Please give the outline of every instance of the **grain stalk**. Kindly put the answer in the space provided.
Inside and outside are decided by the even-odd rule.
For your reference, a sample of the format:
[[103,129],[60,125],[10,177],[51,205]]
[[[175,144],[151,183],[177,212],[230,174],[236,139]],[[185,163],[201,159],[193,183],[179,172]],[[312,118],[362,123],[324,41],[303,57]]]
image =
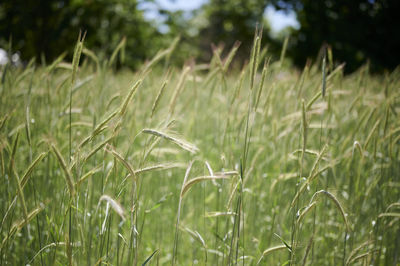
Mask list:
[[172,261],[171,259],[172,266],[174,266],[177,261],[178,241],[178,231],[180,219],[181,209],[183,197],[182,193],[183,191],[184,186],[189,175],[193,164],[193,161],[191,161],[188,166],[186,170],[180,194],[176,221],[175,232],[173,248]]

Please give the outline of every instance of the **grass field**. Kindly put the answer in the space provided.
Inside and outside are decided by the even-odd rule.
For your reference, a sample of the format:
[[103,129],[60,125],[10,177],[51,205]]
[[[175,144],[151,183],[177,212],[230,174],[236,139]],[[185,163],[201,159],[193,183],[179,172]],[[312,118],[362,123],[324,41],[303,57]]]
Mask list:
[[256,37],[248,64],[241,69],[229,68],[236,47],[223,59],[217,50],[209,65],[188,64],[180,68],[168,66],[174,45],[158,54],[134,73],[127,70],[114,71],[117,57],[124,54],[121,44],[109,60],[101,61],[79,41],[71,64],[61,58],[46,66],[35,67],[33,61],[24,68],[15,68],[9,65],[1,67],[0,100],[0,227],[0,265],[9,265],[261,265],[397,265],[400,260],[400,148],[400,71],[372,76],[367,65],[350,75],[343,76],[343,65],[334,65],[329,50],[326,58],[308,66],[301,72],[290,66],[283,53],[280,61],[269,60],[269,54],[260,48],[260,37]]

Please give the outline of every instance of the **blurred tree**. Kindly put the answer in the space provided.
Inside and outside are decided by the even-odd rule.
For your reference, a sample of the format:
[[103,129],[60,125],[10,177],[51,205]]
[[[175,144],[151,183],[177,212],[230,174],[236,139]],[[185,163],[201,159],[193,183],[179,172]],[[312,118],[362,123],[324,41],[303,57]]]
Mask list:
[[179,36],[180,40],[177,47],[178,53],[174,53],[172,60],[174,64],[180,65],[184,64],[188,60],[199,57],[200,51],[196,45],[195,41],[198,35],[198,28],[194,22],[193,18],[193,14],[190,12],[185,12],[181,10],[173,11],[160,8],[159,11],[160,15],[166,19],[163,24],[164,28],[163,36],[163,47],[170,46],[171,40]]
[[400,4],[400,0],[326,0],[322,1],[308,0],[283,0],[275,2],[275,6],[280,9],[288,10],[293,9],[297,13],[297,17],[301,27],[294,34],[289,55],[293,57],[295,62],[299,65],[303,67],[307,58],[316,56],[323,44],[329,44],[332,48],[334,58],[342,62],[346,62],[346,72],[353,71],[369,59],[373,70],[379,70],[383,68],[394,69],[400,62],[400,35],[396,33],[400,24],[400,15],[399,17]]
[[129,66],[133,66],[154,54],[156,40],[160,35],[157,30],[143,18],[143,12],[137,9],[138,0],[56,0],[3,0],[0,4],[0,40],[4,45],[11,37],[13,50],[20,51],[23,59],[28,59],[34,56],[38,58],[44,53],[47,60],[51,60],[66,50],[71,52],[80,30],[87,31],[85,45],[97,52],[102,56],[109,56],[123,36],[127,36],[126,51],[126,62]]
[[[211,58],[210,43],[225,45],[227,49],[230,49],[236,41],[240,41],[241,45],[237,57],[240,59],[245,60],[249,58],[249,52],[252,46],[255,29],[258,23],[260,27],[263,20],[264,12],[266,7],[270,1],[266,0],[210,0],[203,8],[202,12],[206,22],[200,29],[199,36],[200,47],[204,50],[209,52],[205,54],[205,59]],[[270,51],[276,49],[276,44],[268,35],[269,30],[268,25],[264,25],[263,44],[269,43]]]

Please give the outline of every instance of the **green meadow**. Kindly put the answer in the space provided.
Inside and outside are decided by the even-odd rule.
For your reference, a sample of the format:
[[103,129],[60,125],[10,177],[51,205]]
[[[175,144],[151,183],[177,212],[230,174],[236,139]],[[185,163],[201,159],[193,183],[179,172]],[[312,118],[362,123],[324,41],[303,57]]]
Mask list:
[[109,59],[101,60],[79,40],[76,46],[73,61],[69,62],[62,56],[46,65],[37,65],[34,60],[24,67],[2,66],[0,89],[0,265],[394,265],[399,262],[400,238],[400,118],[400,69],[379,75],[371,75],[367,64],[350,75],[344,75],[344,64],[336,64],[330,49],[316,61],[298,70],[286,59],[284,47],[280,58],[274,59],[261,45],[261,36],[257,33],[248,62],[239,66],[235,60],[236,46],[226,53],[216,50],[211,61],[206,64],[189,63],[179,67],[169,64],[174,55],[176,42],[147,61],[135,72],[123,68],[117,71],[116,63],[124,59],[124,41],[119,45]]

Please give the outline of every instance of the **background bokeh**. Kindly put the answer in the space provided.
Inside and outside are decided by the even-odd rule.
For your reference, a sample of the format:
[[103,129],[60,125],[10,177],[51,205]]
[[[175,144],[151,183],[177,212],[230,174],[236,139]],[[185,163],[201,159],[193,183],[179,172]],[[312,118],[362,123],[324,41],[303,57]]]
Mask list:
[[[179,64],[190,58],[200,61],[208,61],[212,54],[212,46],[224,48],[225,53],[238,41],[242,42],[236,59],[243,62],[248,56],[256,25],[263,26],[263,45],[267,45],[270,55],[278,57],[284,38],[289,35],[288,56],[296,66],[303,68],[308,59],[315,61],[322,47],[329,45],[332,49],[334,58],[337,63],[346,62],[346,72],[351,72],[369,61],[372,71],[392,70],[397,66],[400,58],[400,37],[397,30],[400,25],[400,0],[327,0],[323,1],[303,0],[209,0],[186,1],[162,0],[3,0],[0,4],[0,47],[12,53],[18,52],[24,62],[35,56],[38,63],[50,62],[66,50],[71,55],[80,30],[87,32],[85,45],[101,57],[109,56],[122,38],[126,37],[126,56],[125,65],[134,69],[145,60],[152,57],[160,49],[167,47],[176,36],[180,36],[179,51],[171,60]],[[271,29],[271,23],[275,21],[270,10],[276,10],[284,14],[295,14],[296,24],[282,29],[277,32]]]

